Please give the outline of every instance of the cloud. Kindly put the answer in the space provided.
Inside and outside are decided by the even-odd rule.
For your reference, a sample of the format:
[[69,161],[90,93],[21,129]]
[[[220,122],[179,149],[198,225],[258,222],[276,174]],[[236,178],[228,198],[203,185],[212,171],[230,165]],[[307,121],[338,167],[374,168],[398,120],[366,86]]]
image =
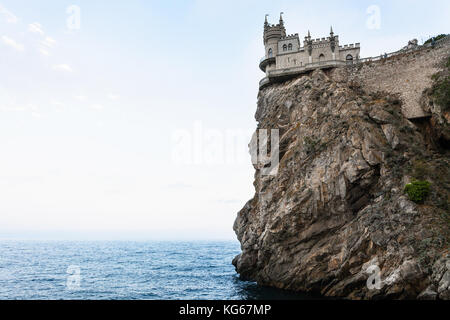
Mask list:
[[31,116],[35,118],[39,118],[41,115],[39,111],[37,106],[33,104],[19,104],[15,101],[13,101],[6,105],[6,106],[2,104],[0,107],[0,112],[30,112]]
[[40,43],[41,45],[39,49],[40,53],[46,56],[49,56],[50,54],[50,53],[49,49],[54,47],[57,41],[49,37],[47,37],[42,41]]
[[60,101],[54,99],[49,103],[55,107],[54,110],[54,111],[59,112],[63,111],[64,108],[65,110],[65,104]]
[[49,49],[53,48],[56,44],[56,40],[48,36],[46,36],[41,24],[37,22],[31,24],[29,24],[28,29],[29,32],[38,34],[44,37],[44,39],[40,41],[40,45],[38,49],[38,50],[41,54],[45,56],[49,56],[51,54],[50,53]]
[[0,4],[0,16],[3,16],[4,20],[8,23],[16,23],[18,22],[18,18],[12,13],[8,10],[2,6]]
[[107,98],[114,101],[119,99],[120,97],[119,95],[113,94],[109,94],[108,93]]
[[6,36],[2,36],[1,38],[4,44],[5,44],[13,48],[18,51],[24,51],[24,47],[23,45],[18,43],[14,40]]
[[83,95],[76,95],[75,98],[80,101],[86,101],[87,97]]
[[45,56],[49,56],[50,54],[50,53],[47,49],[41,48],[39,48],[39,52],[43,55]]
[[54,70],[64,72],[72,73],[73,71],[73,70],[69,65],[65,64],[62,64],[58,65],[54,65],[53,68]]
[[37,23],[32,23],[31,25],[30,23],[28,30],[33,33],[37,33],[43,35],[44,35],[44,30],[43,32],[41,24]]
[[100,110],[104,109],[104,106],[99,104],[93,104],[92,103],[91,108],[96,110]]
[[19,111],[23,111],[27,110],[26,107],[18,105],[19,106],[14,106],[7,105],[9,106],[0,106],[0,111],[10,112]]
[[42,42],[41,40],[41,44],[49,48],[51,48],[55,46],[56,42],[57,41],[53,39],[50,37],[46,37]]
[[185,189],[189,189],[193,188],[193,185],[189,184],[186,184],[182,182],[178,182],[176,183],[167,185],[167,188],[172,189],[179,189],[177,190]]

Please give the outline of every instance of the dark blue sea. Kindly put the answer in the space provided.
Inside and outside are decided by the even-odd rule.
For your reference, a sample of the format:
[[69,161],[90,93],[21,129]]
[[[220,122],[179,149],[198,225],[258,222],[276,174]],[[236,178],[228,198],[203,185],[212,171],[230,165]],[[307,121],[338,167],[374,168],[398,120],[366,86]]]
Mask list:
[[46,300],[73,299],[91,300],[106,299],[122,300],[189,299],[195,300],[232,299],[246,300],[261,299],[304,299],[304,296],[285,291],[260,287],[252,282],[241,281],[236,273],[231,261],[240,251],[239,243],[231,241],[227,242],[69,242],[8,241],[0,241],[0,299],[42,299]]

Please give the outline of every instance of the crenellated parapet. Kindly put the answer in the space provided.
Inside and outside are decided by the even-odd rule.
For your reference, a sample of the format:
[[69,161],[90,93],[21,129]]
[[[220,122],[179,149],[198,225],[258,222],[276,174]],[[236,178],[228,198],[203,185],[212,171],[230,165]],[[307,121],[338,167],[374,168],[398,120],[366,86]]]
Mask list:
[[356,43],[354,44],[348,44],[341,46],[339,46],[339,48],[344,50],[349,49],[360,48],[360,43]]
[[288,35],[284,37],[283,37],[279,40],[284,40],[295,39],[299,39],[299,37],[298,33],[293,34],[289,35]]

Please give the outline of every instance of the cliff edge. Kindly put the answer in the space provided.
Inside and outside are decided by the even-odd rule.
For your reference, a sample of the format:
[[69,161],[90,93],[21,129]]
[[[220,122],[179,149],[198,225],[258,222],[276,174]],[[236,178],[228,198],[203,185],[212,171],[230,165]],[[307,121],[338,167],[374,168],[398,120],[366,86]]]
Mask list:
[[[450,176],[449,122],[448,85],[450,47],[447,40],[442,45],[379,61],[325,71],[318,70],[285,82],[271,85],[260,90],[256,114],[259,129],[279,129],[279,165],[277,175],[261,175],[261,167],[255,166],[255,195],[238,214],[234,227],[243,252],[232,261],[242,278],[256,281],[260,284],[297,291],[316,293],[326,296],[359,299],[391,298],[400,299],[450,299],[450,206],[449,202]],[[405,192],[405,186],[416,181],[426,185],[418,197]],[[422,116],[412,119],[407,113],[412,110]]]

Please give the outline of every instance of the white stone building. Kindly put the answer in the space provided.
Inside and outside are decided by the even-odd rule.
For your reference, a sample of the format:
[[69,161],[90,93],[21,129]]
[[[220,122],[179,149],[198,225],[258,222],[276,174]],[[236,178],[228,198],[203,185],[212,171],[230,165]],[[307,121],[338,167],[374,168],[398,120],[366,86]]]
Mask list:
[[287,35],[282,16],[281,14],[279,24],[273,25],[268,23],[266,14],[266,19],[264,25],[264,37],[265,55],[260,62],[260,69],[266,73],[266,77],[261,81],[260,86],[264,86],[272,81],[280,78],[284,78],[319,68],[328,68],[350,63],[359,59],[360,47],[359,43],[341,46],[339,43],[339,36],[335,35],[332,28],[329,37],[324,38],[312,39],[309,30],[302,47],[298,34]]

